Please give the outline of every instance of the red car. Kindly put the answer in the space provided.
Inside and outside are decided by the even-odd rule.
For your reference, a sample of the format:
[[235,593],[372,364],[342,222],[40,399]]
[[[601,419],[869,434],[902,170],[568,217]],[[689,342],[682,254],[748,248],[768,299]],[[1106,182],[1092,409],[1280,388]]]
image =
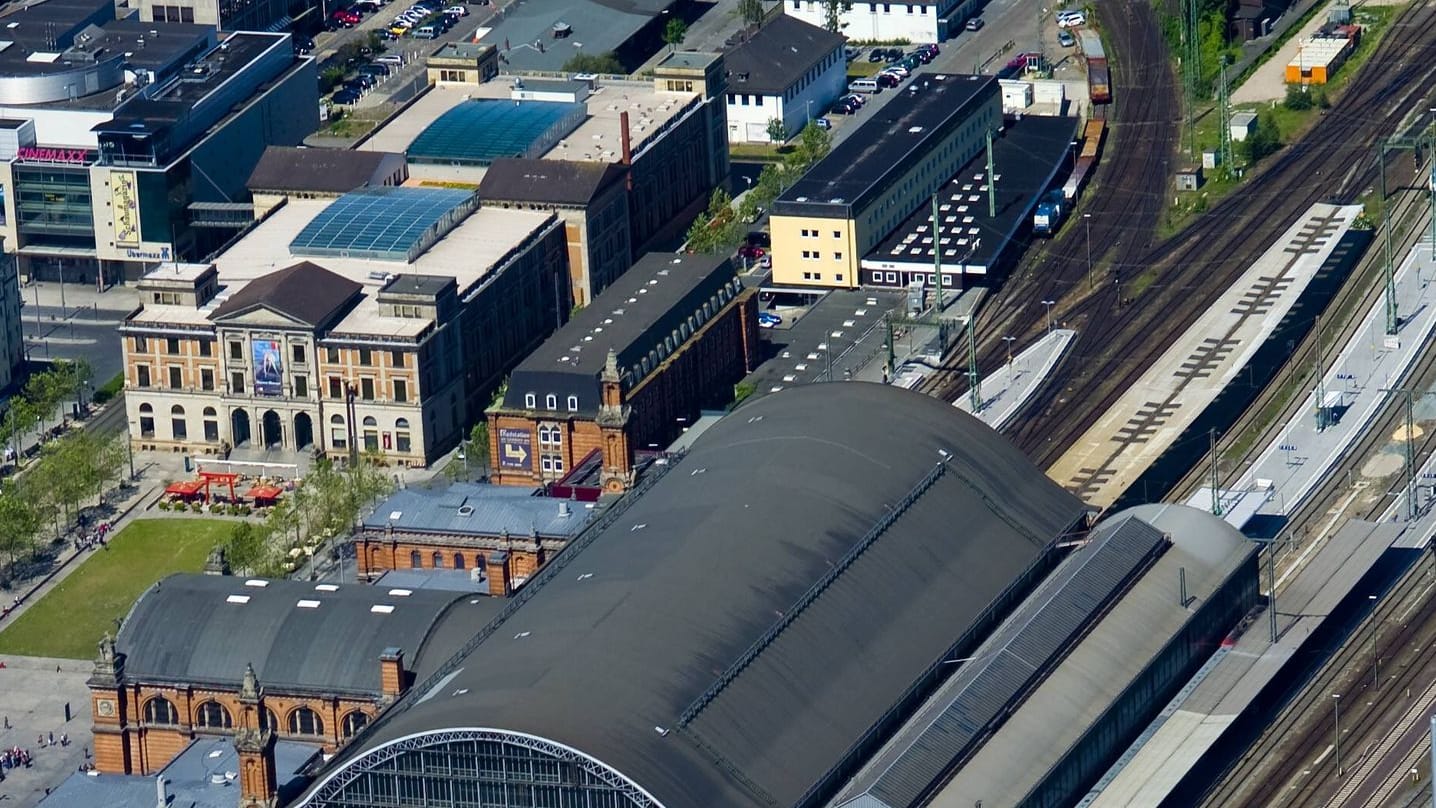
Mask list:
[[739,248],[738,254],[740,258],[753,259],[755,260],[763,257],[767,253],[763,248],[755,245],[746,244]]
[[355,25],[361,22],[362,16],[356,11],[349,9],[341,9],[333,12],[332,17],[335,21],[351,25]]

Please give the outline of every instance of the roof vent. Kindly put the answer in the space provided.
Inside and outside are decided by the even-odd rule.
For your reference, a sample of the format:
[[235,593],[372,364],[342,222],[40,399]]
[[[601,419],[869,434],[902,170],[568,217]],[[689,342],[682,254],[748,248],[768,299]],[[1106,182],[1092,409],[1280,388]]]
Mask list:
[[249,602],[251,596],[245,595],[229,595],[226,599],[226,603],[237,604],[245,604]]
[[559,502],[558,513],[558,518],[566,519],[571,516],[571,509],[566,499]]
[[395,608],[393,605],[387,604],[375,604],[370,607],[370,612],[378,614],[389,614],[393,612]]
[[458,515],[462,517],[470,517],[474,512],[474,508],[470,505],[466,504],[458,507]]
[[314,587],[316,591],[331,592],[338,591],[339,587],[334,584],[321,583]]
[[412,590],[396,588],[388,591],[389,596],[404,597],[412,596]]
[[253,587],[262,588],[266,587],[270,584],[267,580],[259,579],[249,579],[245,581],[244,585],[248,587]]
[[321,605],[321,601],[309,599],[302,599],[297,602],[296,606],[299,608],[316,609]]

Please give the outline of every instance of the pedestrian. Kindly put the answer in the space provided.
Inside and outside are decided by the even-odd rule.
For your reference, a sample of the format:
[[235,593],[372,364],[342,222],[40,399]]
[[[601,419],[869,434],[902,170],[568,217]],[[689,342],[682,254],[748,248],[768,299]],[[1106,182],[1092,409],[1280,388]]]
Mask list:
[[3,723],[3,728],[7,730],[11,728],[10,723],[8,719],[8,715],[5,715]]
[[[48,736],[48,740],[49,744],[53,746],[55,744],[55,740],[53,731],[51,731]],[[57,670],[58,672],[58,667]]]
[[60,737],[60,742],[62,747],[68,747],[69,740],[67,734],[62,733]]

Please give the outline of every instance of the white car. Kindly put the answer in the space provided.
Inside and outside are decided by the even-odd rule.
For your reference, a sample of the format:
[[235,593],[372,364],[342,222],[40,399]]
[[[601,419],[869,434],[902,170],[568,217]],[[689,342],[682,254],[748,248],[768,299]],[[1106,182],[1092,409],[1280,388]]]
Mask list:
[[452,6],[444,10],[444,14],[452,16],[463,17],[468,16],[469,12],[467,8],[463,6]]
[[879,72],[894,74],[902,78],[908,78],[911,72],[906,68],[899,65],[892,65]]
[[1083,26],[1086,22],[1085,13],[1081,11],[1065,11],[1059,13],[1056,18],[1058,28],[1067,28]]

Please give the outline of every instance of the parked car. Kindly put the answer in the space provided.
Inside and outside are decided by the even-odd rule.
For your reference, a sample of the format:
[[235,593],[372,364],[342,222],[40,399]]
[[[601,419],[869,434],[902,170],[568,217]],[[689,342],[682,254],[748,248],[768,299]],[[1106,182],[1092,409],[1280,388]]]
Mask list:
[[415,37],[421,39],[435,39],[440,34],[437,26],[431,24],[422,26],[414,30],[412,34]]
[[738,253],[740,258],[755,260],[761,258],[766,254],[766,250],[762,247],[751,244],[744,244],[739,248]]
[[870,78],[856,79],[850,83],[848,89],[850,93],[858,94],[861,93],[878,93],[884,85],[879,82],[877,76]]
[[387,77],[390,73],[389,67],[385,65],[371,62],[357,67],[358,74],[373,76],[377,80]]
[[876,75],[874,78],[879,87],[884,88],[894,88],[899,86],[902,81],[902,77],[895,73],[885,71]]
[[362,21],[362,15],[357,11],[350,9],[341,9],[334,12],[332,16],[335,20],[351,25],[355,25]]
[[462,6],[452,6],[445,9],[444,13],[447,15],[462,17],[468,16],[470,13],[466,7]]
[[783,322],[782,317],[771,312],[763,311],[758,313],[758,323],[761,328],[771,328],[775,327]]
[[840,100],[854,103],[860,107],[867,103],[867,99],[865,96],[858,94],[850,94],[842,97]]
[[884,60],[889,63],[896,63],[905,57],[901,50],[896,48],[888,48],[885,52]]
[[1067,30],[1063,29],[1058,31],[1057,38],[1059,45],[1066,47],[1073,47],[1076,43],[1076,38]]
[[347,88],[336,93],[331,97],[331,101],[335,104],[342,105],[352,105],[358,102],[361,95]]
[[884,74],[892,74],[905,79],[910,75],[911,71],[907,68],[901,65],[891,65],[882,70],[879,75]]
[[830,120],[822,116],[813,119],[813,123],[823,130],[831,130],[832,124]]
[[868,61],[871,63],[879,63],[885,60],[886,56],[886,50],[882,48],[874,48],[868,56]]
[[926,50],[919,48],[911,53],[908,58],[910,59],[914,59],[923,64],[929,64],[933,59],[935,55]]
[[295,52],[300,55],[306,55],[312,52],[315,46],[314,40],[306,36],[296,36],[293,41]]
[[975,17],[967,20],[964,27],[969,31],[977,31],[982,29],[985,24],[981,18]]
[[1068,28],[1081,26],[1086,24],[1085,12],[1078,10],[1069,10],[1060,12],[1056,16],[1056,20],[1058,28]]
[[388,65],[393,65],[396,67],[403,65],[403,60],[402,56],[395,54],[386,54],[378,57],[374,60],[376,63]]
[[354,88],[361,92],[366,91],[376,85],[377,81],[372,75],[362,73],[358,73],[355,77],[346,81],[343,86]]
[[925,53],[930,57],[934,57],[940,54],[940,49],[938,45],[933,43],[929,43],[927,44],[919,45],[915,51]]
[[845,47],[845,59],[849,62],[855,61],[861,54],[861,49],[849,46],[850,47]]

